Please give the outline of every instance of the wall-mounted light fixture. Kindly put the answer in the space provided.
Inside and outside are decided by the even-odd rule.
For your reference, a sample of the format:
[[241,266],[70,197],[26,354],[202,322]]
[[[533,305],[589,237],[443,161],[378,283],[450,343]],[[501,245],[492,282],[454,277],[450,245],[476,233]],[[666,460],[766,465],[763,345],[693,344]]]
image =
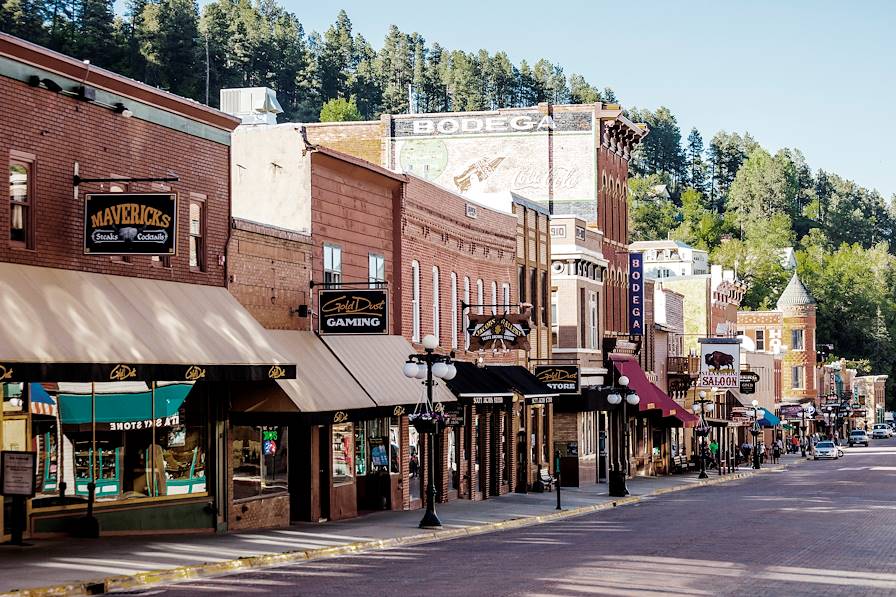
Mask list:
[[129,118],[133,116],[133,114],[123,103],[119,102],[114,104],[113,111],[118,114],[121,114],[124,118]]

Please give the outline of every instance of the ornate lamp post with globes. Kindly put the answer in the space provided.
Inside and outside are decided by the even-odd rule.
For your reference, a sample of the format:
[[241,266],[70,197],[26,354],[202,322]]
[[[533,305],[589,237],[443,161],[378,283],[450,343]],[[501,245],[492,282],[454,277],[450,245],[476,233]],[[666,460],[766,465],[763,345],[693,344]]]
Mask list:
[[751,428],[751,433],[753,437],[753,469],[761,469],[760,460],[758,437],[760,433],[759,419],[765,418],[765,411],[759,407],[758,401],[754,399],[751,403],[753,411],[753,424]]
[[629,428],[627,416],[627,405],[636,406],[640,403],[640,397],[636,392],[628,390],[629,378],[623,374],[618,380],[618,388],[611,388],[609,393],[606,398],[608,403],[615,406],[622,403],[623,407],[622,412],[622,423],[625,429],[624,436],[624,458],[622,462],[623,470],[619,472],[617,481],[619,484],[618,491],[613,491],[611,487],[610,495],[622,497],[629,494],[626,485],[626,479],[629,473],[630,466],[629,461]]
[[427,496],[426,511],[419,524],[419,528],[441,528],[442,524],[435,512],[435,503],[437,495],[435,484],[435,447],[439,436],[445,425],[444,414],[436,411],[433,406],[433,397],[434,377],[448,382],[456,376],[457,371],[453,362],[453,351],[448,355],[441,355],[434,352],[438,345],[438,339],[432,335],[427,335],[422,340],[424,354],[410,354],[402,369],[406,377],[423,380],[426,390],[426,400],[424,404],[419,404],[414,413],[409,416],[409,421],[419,433],[429,434]]
[[706,392],[701,390],[698,395],[699,399],[694,401],[692,408],[694,414],[700,416],[700,425],[694,429],[700,439],[699,451],[700,471],[698,478],[703,479],[709,478],[706,472],[706,438],[709,434],[710,428],[706,422],[704,415],[713,413],[715,407],[714,400],[707,398]]

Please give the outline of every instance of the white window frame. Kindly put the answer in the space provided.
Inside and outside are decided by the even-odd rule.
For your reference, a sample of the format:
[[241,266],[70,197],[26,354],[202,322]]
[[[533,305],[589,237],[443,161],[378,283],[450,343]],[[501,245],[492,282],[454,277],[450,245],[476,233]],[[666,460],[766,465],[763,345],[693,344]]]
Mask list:
[[451,339],[451,349],[458,349],[458,288],[457,283],[458,281],[456,272],[451,272],[450,276],[451,284]]
[[341,246],[334,244],[324,243],[323,248],[323,268],[324,282],[327,286],[332,285],[338,286],[342,278],[341,258],[342,250]]
[[596,348],[597,342],[598,313],[597,298],[597,293],[592,291],[589,295],[589,348],[593,349]]
[[420,342],[421,337],[420,332],[420,288],[419,263],[417,260],[413,260],[411,265],[412,283],[412,341],[416,342]]
[[[465,350],[469,348],[470,337],[468,329],[469,327],[469,321],[468,316],[470,307],[464,310],[463,317],[463,326],[465,342]],[[464,278],[464,302],[468,305],[470,304],[471,286],[470,278],[466,276]]]
[[439,292],[440,278],[439,273],[439,269],[437,266],[433,266],[432,271],[432,334],[438,339],[440,339],[440,315]]
[[498,301],[497,290],[497,281],[492,281],[491,286],[491,295],[492,299],[491,301],[492,305],[491,309],[492,311],[492,315],[497,315],[497,305]]
[[510,285],[507,283],[502,283],[502,301],[503,307],[505,312],[509,311],[510,305]]
[[383,255],[374,253],[368,253],[368,270],[369,288],[382,288],[385,282],[385,259]]
[[793,366],[791,369],[791,389],[804,389],[804,374],[803,367],[799,366]]
[[[805,330],[801,328],[791,329],[791,350],[796,351],[805,351]],[[794,341],[793,341],[795,333],[798,333],[800,341],[798,347]]]
[[478,314],[484,314],[484,284],[482,279],[477,279],[476,285],[477,287],[477,294]]

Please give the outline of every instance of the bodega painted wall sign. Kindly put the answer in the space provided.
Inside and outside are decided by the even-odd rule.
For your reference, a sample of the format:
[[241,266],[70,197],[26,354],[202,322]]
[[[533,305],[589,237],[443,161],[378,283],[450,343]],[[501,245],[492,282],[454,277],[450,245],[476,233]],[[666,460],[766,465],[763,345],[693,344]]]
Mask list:
[[94,193],[85,195],[84,238],[84,254],[113,255],[151,255],[168,256],[176,254],[176,224],[177,204],[176,193]]
[[321,290],[319,294],[319,322],[321,334],[383,334],[387,332],[388,325],[387,310],[387,292],[382,289],[358,289],[356,290]]
[[579,372],[578,366],[574,365],[544,365],[535,367],[534,374],[538,380],[551,389],[561,394],[578,394],[580,389]]

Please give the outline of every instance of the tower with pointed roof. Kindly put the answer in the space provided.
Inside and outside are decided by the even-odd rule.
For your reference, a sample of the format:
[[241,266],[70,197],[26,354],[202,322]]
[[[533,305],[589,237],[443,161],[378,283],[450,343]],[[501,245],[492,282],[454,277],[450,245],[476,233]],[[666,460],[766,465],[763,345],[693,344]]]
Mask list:
[[816,352],[815,345],[816,321],[816,302],[795,272],[777,302],[777,310],[781,313],[782,331],[782,342],[787,348],[782,357],[782,398],[787,399],[804,401],[817,396],[815,373]]

